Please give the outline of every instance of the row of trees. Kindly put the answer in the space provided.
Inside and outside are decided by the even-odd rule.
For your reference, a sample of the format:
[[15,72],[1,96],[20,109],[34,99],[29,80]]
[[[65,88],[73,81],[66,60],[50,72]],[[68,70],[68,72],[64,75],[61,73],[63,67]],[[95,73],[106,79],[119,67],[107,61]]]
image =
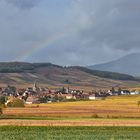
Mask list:
[[0,115],[4,114],[3,113],[3,109],[7,106],[8,107],[24,107],[24,103],[23,100],[17,99],[19,98],[13,98],[11,101],[10,99],[6,106],[5,105],[6,101],[7,103],[8,97],[6,96],[0,96]]
[[0,96],[0,115],[4,114],[3,113],[3,108],[5,107],[6,97],[4,96]]
[[67,100],[65,98],[61,96],[56,95],[52,97],[50,96],[39,97],[39,99],[38,99],[40,103],[46,103],[50,101],[53,102],[61,102]]

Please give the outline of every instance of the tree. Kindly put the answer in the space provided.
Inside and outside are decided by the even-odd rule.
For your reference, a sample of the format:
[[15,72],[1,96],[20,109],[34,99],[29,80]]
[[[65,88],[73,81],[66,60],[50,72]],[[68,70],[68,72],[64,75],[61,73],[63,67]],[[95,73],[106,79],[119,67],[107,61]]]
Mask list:
[[0,108],[0,115],[4,114],[3,113],[3,110],[1,106]]
[[65,101],[65,98],[62,96],[56,95],[53,97],[53,101],[56,102],[60,102]]
[[3,113],[3,108],[5,107],[6,97],[7,96],[0,96],[0,115],[4,114]]
[[140,101],[137,102],[138,108],[140,104]]
[[51,97],[49,96],[45,96],[43,97],[39,97],[38,101],[41,103],[46,103],[51,100]]
[[14,99],[8,103],[7,104],[8,107],[24,107],[24,103],[23,100],[16,98]]
[[113,86],[111,90],[113,94],[114,92],[115,94],[115,88]]
[[118,94],[121,95],[121,93],[122,89],[120,88],[118,88]]
[[62,90],[62,94],[65,94],[66,92],[66,90],[63,86]]
[[4,96],[0,96],[0,105],[4,105],[6,101],[6,97]]
[[70,84],[70,82],[67,78],[64,82],[67,84]]

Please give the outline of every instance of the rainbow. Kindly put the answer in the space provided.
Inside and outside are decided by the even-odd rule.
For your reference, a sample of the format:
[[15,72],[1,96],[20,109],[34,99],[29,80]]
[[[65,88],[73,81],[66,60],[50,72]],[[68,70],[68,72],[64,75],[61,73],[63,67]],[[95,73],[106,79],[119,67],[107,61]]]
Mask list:
[[72,28],[66,28],[66,29],[60,32],[54,33],[56,34],[51,35],[45,39],[43,39],[45,40],[37,45],[33,46],[31,46],[28,50],[20,52],[16,58],[14,58],[18,61],[25,61],[31,56],[41,50],[47,47],[57,41],[58,41],[63,38],[69,35],[69,33],[73,32],[75,30]]

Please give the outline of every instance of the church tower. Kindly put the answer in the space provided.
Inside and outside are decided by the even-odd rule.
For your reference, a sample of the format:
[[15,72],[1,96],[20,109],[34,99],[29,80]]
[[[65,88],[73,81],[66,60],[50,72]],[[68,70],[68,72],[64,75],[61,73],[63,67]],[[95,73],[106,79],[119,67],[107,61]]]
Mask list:
[[38,92],[39,90],[38,85],[37,87],[37,82],[35,81],[33,86],[33,90],[34,92]]

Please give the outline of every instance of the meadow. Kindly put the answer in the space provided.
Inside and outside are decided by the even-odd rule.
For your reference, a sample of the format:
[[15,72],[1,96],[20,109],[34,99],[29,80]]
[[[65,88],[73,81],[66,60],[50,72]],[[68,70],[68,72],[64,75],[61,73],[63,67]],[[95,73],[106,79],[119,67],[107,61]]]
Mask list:
[[45,104],[39,104],[27,105],[22,108],[5,108],[1,117],[0,122],[0,139],[7,140],[33,140],[31,139],[38,140],[78,140],[112,140],[140,140],[140,108],[137,103],[140,99],[140,95],[136,95],[134,96],[115,96],[109,97],[103,100],[88,101],[66,102],[55,103]]
[[3,114],[0,118],[0,125],[6,125],[27,126],[140,126],[140,108],[137,103],[140,99],[140,95],[136,95],[134,96],[115,96],[109,97],[103,100],[87,101],[67,102],[63,102],[46,104],[42,104],[36,105],[37,104],[29,105],[24,106],[26,107],[18,108],[5,108],[3,112]]
[[131,95],[127,96],[115,96],[109,97],[103,100],[87,101],[68,102],[50,103],[51,104],[27,105],[26,107],[22,108],[5,108],[3,114],[4,116],[8,117],[12,116],[13,117],[35,117],[58,118],[104,118],[140,118],[140,108],[137,103],[139,100],[140,102],[140,95],[130,96]]
[[0,139],[5,140],[135,140],[139,140],[140,136],[140,127],[30,127],[24,126],[26,127],[20,126],[21,127],[10,126],[4,127],[6,126],[1,126],[0,129]]

